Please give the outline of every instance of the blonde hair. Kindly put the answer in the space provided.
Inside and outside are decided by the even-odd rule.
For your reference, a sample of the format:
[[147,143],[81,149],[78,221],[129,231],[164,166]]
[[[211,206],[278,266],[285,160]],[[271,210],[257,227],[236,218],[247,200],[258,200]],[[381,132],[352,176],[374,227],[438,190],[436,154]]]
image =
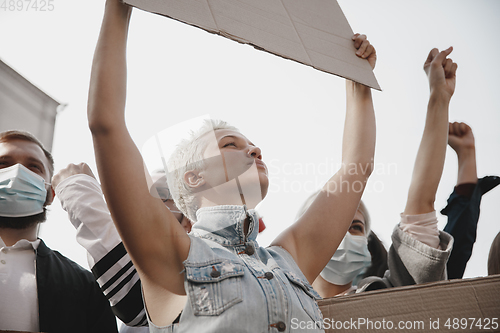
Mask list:
[[190,133],[189,139],[185,139],[180,142],[172,154],[168,162],[168,169],[169,171],[167,179],[170,192],[176,205],[185,216],[194,223],[196,220],[196,212],[199,208],[199,203],[196,199],[194,190],[185,183],[184,178],[185,173],[189,171],[203,171],[205,167],[204,158],[204,152],[208,145],[207,141],[201,140],[202,137],[211,132],[222,129],[226,129],[240,132],[237,128],[228,124],[227,122],[220,120],[210,120],[204,120],[203,125],[197,130]]

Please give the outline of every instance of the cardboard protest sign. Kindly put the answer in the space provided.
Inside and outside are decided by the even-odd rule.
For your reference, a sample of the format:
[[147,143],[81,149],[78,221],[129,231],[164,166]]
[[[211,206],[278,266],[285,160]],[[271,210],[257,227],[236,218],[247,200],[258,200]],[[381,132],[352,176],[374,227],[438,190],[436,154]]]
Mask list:
[[160,14],[242,43],[251,45],[258,49],[310,66],[319,70],[340,76],[380,90],[379,86],[368,61],[357,57],[351,38],[353,32],[338,3],[333,0],[190,0],[123,0],[128,4],[147,11]]
[[[367,332],[500,332],[500,275],[494,275],[483,278],[452,280],[366,292],[353,295],[329,298],[318,301],[319,306],[324,318],[323,322],[326,333],[344,331]],[[307,327],[307,323],[297,323],[297,327]]]

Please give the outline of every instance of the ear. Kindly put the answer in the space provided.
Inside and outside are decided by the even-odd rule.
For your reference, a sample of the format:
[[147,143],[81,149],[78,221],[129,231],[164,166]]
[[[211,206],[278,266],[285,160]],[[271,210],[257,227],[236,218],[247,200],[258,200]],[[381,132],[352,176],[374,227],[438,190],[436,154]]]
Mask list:
[[187,185],[189,187],[194,189],[198,189],[206,183],[201,173],[194,171],[187,171],[184,175],[184,181]]
[[46,206],[51,205],[55,197],[55,193],[54,188],[53,190],[52,186],[51,186],[47,192],[46,200],[44,204],[44,206]]

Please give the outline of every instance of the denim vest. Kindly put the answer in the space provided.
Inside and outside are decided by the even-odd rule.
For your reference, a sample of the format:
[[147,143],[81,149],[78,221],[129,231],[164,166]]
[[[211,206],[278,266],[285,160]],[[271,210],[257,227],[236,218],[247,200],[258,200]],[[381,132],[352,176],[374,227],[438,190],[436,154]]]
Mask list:
[[[226,206],[205,207],[197,211],[198,222],[194,224],[190,234],[191,244],[188,257],[184,262],[185,270],[185,289],[188,296],[188,301],[181,315],[179,323],[164,327],[157,327],[148,319],[151,333],[182,332],[207,332],[226,333],[246,332],[250,333],[273,332],[325,332],[321,329],[322,315],[315,301],[321,298],[311,286],[289,253],[280,247],[261,248],[256,241],[258,230],[258,218],[254,210],[248,210],[243,206]],[[244,221],[247,216],[250,220],[247,238],[244,234]]]

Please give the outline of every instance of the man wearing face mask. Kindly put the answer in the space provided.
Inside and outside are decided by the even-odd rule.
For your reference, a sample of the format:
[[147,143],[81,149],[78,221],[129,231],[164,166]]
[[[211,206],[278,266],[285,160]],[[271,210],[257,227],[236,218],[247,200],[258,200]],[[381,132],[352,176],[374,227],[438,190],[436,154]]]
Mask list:
[[11,330],[31,332],[76,332],[80,333],[107,332],[117,332],[116,321],[111,311],[109,304],[94,280],[92,274],[57,252],[49,249],[41,239],[37,238],[38,225],[46,220],[46,206],[51,204],[54,197],[50,182],[53,172],[53,157],[33,135],[20,131],[7,131],[0,133],[0,330]]

